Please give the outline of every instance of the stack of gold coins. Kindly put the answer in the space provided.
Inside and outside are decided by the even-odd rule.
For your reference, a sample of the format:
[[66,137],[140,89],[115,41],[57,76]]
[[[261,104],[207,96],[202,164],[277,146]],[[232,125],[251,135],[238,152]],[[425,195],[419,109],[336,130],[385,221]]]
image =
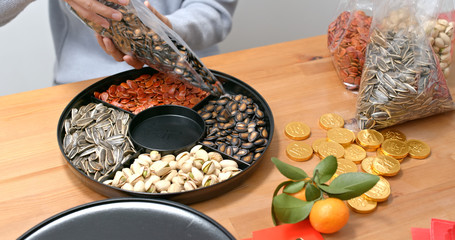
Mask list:
[[[344,120],[340,115],[333,113],[328,113],[321,116],[319,120],[319,126],[327,131],[327,138],[320,138],[313,141],[311,145],[301,142],[291,142],[286,149],[286,153],[289,158],[295,161],[305,161],[311,158],[314,152],[321,160],[331,155],[336,156],[338,165],[336,171],[329,183],[341,174],[359,171],[356,164],[360,164],[361,171],[371,174],[379,176],[380,179],[374,187],[360,196],[347,201],[348,206],[354,211],[360,213],[368,213],[372,212],[377,208],[378,202],[383,202],[387,200],[391,193],[391,188],[390,183],[383,177],[391,177],[397,175],[401,170],[401,163],[407,156],[417,159],[422,159],[426,158],[430,155],[431,151],[430,147],[425,143],[416,139],[407,140],[406,135],[400,131],[395,129],[386,129],[379,131],[371,129],[361,130],[356,134],[348,129],[344,128]],[[285,129],[285,135],[291,139],[296,140],[302,140],[307,139],[310,135],[310,128],[305,124],[301,122],[290,122]],[[367,152],[377,152],[374,156],[368,156]]]

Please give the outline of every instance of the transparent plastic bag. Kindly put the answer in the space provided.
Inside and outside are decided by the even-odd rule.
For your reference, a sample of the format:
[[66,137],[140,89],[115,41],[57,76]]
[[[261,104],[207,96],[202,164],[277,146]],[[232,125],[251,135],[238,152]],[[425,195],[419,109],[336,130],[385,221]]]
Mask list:
[[356,117],[360,129],[372,128],[380,129],[411,120],[425,117],[455,109],[446,79],[440,66],[438,58],[434,52],[430,41],[431,31],[425,31],[429,22],[434,22],[437,17],[441,0],[425,0],[403,1],[379,0],[375,2],[370,35],[370,42],[367,47],[365,63],[358,95]]
[[175,32],[166,25],[151,11],[144,5],[143,1],[137,0],[131,0],[127,6],[123,6],[103,0],[98,0],[100,3],[118,10],[123,14],[123,19],[119,21],[115,21],[108,19],[110,25],[109,29],[104,28],[77,15],[77,12],[73,11],[79,18],[91,28],[102,36],[110,38],[118,49],[124,53],[133,56],[139,60],[161,72],[173,75],[176,78],[218,96],[224,94],[224,90],[222,85],[185,43]]
[[369,32],[372,19],[371,15],[372,9],[372,0],[341,0],[338,5],[337,16],[333,22],[328,26],[328,48],[331,54],[333,63],[339,78],[348,90],[355,90],[359,87],[362,70],[365,60],[365,52],[367,44],[369,40]]

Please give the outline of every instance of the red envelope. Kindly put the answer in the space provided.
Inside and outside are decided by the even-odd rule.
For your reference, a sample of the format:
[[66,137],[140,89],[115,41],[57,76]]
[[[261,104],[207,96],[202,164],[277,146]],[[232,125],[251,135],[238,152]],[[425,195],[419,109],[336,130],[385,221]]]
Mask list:
[[311,225],[308,220],[306,220],[293,224],[284,224],[277,226],[260,230],[253,232],[253,240],[268,240],[272,239],[287,240],[295,240],[301,238],[307,240],[323,240],[322,235],[314,229]]
[[412,240],[430,240],[430,229],[426,228],[411,228]]
[[455,222],[453,221],[444,220],[440,219],[433,219],[435,218],[431,219],[431,240],[455,240],[453,237],[453,230],[455,227]]

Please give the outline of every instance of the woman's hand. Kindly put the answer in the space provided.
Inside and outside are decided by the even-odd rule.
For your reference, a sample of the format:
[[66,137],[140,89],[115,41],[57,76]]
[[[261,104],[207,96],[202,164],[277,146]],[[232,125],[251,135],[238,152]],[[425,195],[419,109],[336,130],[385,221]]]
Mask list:
[[[100,25],[105,28],[109,28],[109,22],[104,18],[106,18],[118,21],[122,20],[122,14],[118,11],[105,5],[101,3],[96,0],[65,0],[78,14],[81,17],[96,24]],[[127,5],[129,2],[129,0],[106,0],[120,5]]]
[[141,69],[143,67],[144,63],[143,63],[137,59],[132,56],[124,54],[119,50],[116,48],[111,39],[102,36],[96,33],[96,37],[100,46],[102,47],[105,52],[113,57],[116,61],[120,62],[124,61],[128,64],[137,69]]
[[[98,34],[96,34],[96,38],[97,38],[99,44],[107,54],[111,55],[116,61],[120,62],[124,61],[128,64],[137,69],[141,69],[145,64],[132,56],[123,53],[119,50],[116,48],[111,39],[102,36]],[[172,25],[168,19],[168,18],[161,14],[154,8],[152,7],[148,1],[146,1],[145,4],[158,18],[170,28],[172,28]]]

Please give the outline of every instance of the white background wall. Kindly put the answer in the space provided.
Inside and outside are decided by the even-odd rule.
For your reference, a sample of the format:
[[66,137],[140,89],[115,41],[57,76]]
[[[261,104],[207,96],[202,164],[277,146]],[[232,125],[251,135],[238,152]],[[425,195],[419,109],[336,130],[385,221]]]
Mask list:
[[[239,0],[234,19],[234,26],[231,33],[225,41],[220,44],[220,48],[223,53],[276,43],[325,34],[328,25],[334,18],[337,2],[332,0],[287,0],[283,1],[271,0]],[[0,28],[0,96],[41,88],[52,86],[52,70],[55,57],[48,17],[48,0],[40,0],[32,3],[11,22]]]

